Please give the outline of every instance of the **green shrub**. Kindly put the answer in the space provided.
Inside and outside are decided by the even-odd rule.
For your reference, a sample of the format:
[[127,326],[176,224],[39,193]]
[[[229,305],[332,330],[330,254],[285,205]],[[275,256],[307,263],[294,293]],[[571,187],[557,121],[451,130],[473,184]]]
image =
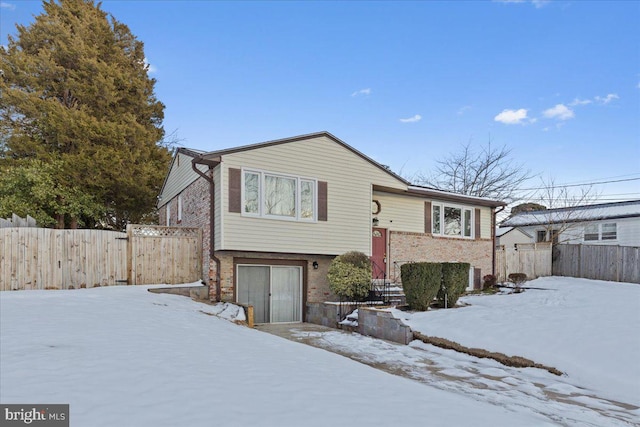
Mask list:
[[423,311],[427,309],[437,294],[441,285],[442,275],[442,265],[439,263],[426,263],[408,263],[401,266],[401,276],[403,288],[406,298],[407,303],[411,309]]
[[367,255],[362,252],[356,251],[351,251],[343,254],[339,256],[340,260],[343,262],[354,265],[354,266],[367,269],[371,269],[371,263],[370,259]]
[[469,282],[469,275],[470,263],[442,263],[442,286],[438,293],[439,306],[444,307],[454,307],[458,299],[465,291]]
[[357,252],[349,252],[335,258],[330,265],[327,276],[331,290],[342,299],[359,300],[367,296],[371,286],[371,268],[369,259],[365,254]]

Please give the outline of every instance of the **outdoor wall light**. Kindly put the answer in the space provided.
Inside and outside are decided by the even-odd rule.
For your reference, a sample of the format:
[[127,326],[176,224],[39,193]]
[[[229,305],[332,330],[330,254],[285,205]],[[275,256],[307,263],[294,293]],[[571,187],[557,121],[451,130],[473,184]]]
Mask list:
[[314,261],[312,264],[314,270],[317,270],[319,267],[319,265],[317,261]]
[[379,219],[376,217],[374,217],[372,221],[374,227],[379,225]]

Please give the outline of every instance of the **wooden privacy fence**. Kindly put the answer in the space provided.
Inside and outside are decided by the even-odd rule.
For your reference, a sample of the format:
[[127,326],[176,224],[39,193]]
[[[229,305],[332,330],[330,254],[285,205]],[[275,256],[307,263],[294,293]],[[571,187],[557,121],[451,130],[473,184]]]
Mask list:
[[553,275],[622,282],[640,283],[640,247],[593,245],[581,245],[561,244],[554,248]]
[[127,234],[129,238],[128,252],[129,264],[128,281],[132,284],[142,284],[165,283],[170,284],[194,282],[201,279],[202,273],[202,237],[201,228],[148,226],[142,225],[127,225]]
[[0,290],[45,289],[63,289],[130,284],[179,283],[193,282],[201,279],[201,231],[197,228],[168,227],[129,225],[126,233],[101,230],[65,230],[38,228],[0,228]]
[[496,275],[499,282],[506,282],[510,273],[522,273],[526,274],[528,279],[532,279],[544,276],[550,276],[552,273],[552,248],[551,243],[537,243],[533,244],[518,244],[516,248],[500,246],[496,250]]

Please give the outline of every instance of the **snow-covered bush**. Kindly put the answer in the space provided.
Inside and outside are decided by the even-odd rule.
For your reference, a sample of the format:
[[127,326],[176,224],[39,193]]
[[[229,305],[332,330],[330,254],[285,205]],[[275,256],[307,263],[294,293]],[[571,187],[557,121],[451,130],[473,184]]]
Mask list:
[[442,263],[430,263],[422,262],[420,263],[409,263],[401,265],[401,276],[403,288],[406,298],[407,303],[411,309],[416,310],[423,311],[427,310],[432,301],[436,296],[441,285],[442,267]]
[[371,286],[371,265],[369,259],[364,253],[353,251],[336,257],[332,262],[329,268],[327,276],[330,288],[334,293],[343,299],[360,300],[367,296]]

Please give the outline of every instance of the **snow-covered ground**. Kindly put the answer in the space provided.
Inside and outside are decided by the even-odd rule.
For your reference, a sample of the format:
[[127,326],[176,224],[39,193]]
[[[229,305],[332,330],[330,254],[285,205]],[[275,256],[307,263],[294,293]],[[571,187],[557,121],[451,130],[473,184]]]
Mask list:
[[560,277],[546,277],[527,282],[525,286],[543,289],[529,289],[519,294],[463,297],[460,301],[470,306],[449,310],[438,310],[411,314],[395,311],[414,330],[425,334],[449,339],[468,347],[476,347],[512,355],[522,356],[558,369],[566,374],[572,385],[589,389],[604,397],[640,407],[640,285]]
[[70,403],[72,425],[111,426],[215,425],[226,426],[321,426],[356,422],[370,425],[579,426],[640,426],[640,285],[552,277],[528,282],[532,288],[521,294],[465,297],[466,307],[420,313],[393,312],[422,333],[459,342],[464,345],[521,356],[558,368],[567,374],[559,377],[538,368],[508,368],[493,360],[477,358],[414,341],[408,347],[335,330],[314,331],[292,323],[289,337],[371,365],[374,369],[343,357],[233,324],[239,308],[231,304],[206,305],[179,296],[147,293],[147,287],[118,287],[60,291],[0,292],[0,403]]
[[179,296],[148,293],[145,287],[109,287],[64,291],[24,291],[0,293],[0,402],[5,403],[70,403],[70,418],[72,426],[319,426],[353,424],[371,425],[541,426],[557,424],[547,417],[525,406],[504,406],[476,400],[471,396],[437,388],[378,370],[335,354],[240,326],[213,315],[225,313],[233,318],[233,306],[214,307]]

